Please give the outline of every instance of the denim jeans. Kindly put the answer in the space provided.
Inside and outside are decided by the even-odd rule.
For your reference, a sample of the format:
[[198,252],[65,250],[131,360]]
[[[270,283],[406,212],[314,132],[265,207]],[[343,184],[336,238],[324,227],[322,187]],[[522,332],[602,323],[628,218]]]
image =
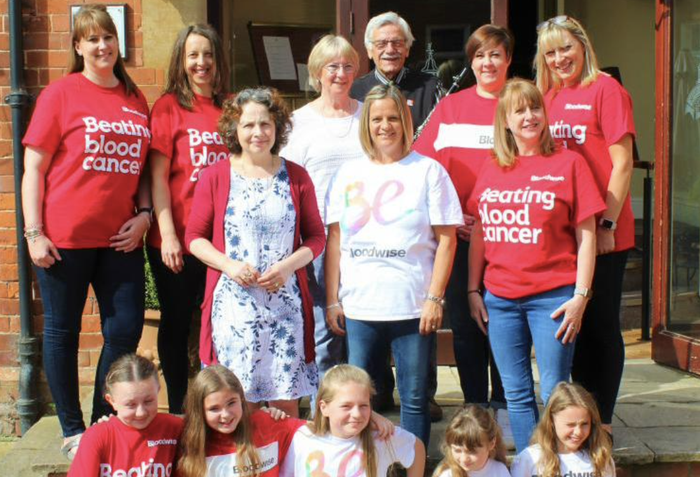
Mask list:
[[148,258],[154,278],[161,310],[158,334],[158,353],[166,383],[170,414],[183,414],[182,406],[188,385],[189,362],[188,343],[194,313],[203,296],[206,276],[206,266],[192,255],[183,254],[184,267],[177,275],[162,263],[161,249],[148,247]]
[[89,249],[58,249],[62,260],[47,268],[35,267],[44,308],[43,360],[45,373],[50,388],[64,436],[68,437],[82,433],[85,429],[79,398],[78,361],[78,351],[82,314],[86,301],[89,285],[92,284],[99,306],[102,332],[104,343],[97,366],[91,422],[95,422],[99,417],[114,412],[103,397],[104,379],[112,363],[121,356],[136,350],[143,329],[145,299],[144,286],[144,256],[141,248],[129,253],[118,252],[108,248]]
[[346,323],[349,359],[349,363],[366,370],[374,381],[378,371],[385,362],[390,350],[393,354],[396,368],[398,387],[401,403],[400,419],[402,427],[420,438],[427,448],[430,435],[430,420],[426,388],[430,350],[434,335],[419,335],[419,319],[396,321],[370,321],[356,320],[347,318]]
[[[488,338],[479,328],[470,315],[468,296],[468,266],[469,242],[458,240],[454,263],[445,294],[446,303],[445,318],[453,332],[453,346],[456,365],[465,402],[479,404],[485,407],[505,408],[505,397],[498,369],[492,357]],[[489,398],[489,374],[491,379],[491,392]]]
[[539,416],[535,396],[530,354],[534,344],[540,379],[540,388],[542,400],[546,403],[554,387],[560,382],[569,380],[575,345],[571,343],[564,345],[556,339],[555,335],[563,319],[563,315],[555,319],[550,318],[551,313],[573,296],[573,286],[565,286],[550,291],[518,299],[507,299],[498,297],[487,291],[484,300],[489,316],[489,337],[492,350],[502,378],[512,430],[518,453],[528,447],[530,437],[537,423]]

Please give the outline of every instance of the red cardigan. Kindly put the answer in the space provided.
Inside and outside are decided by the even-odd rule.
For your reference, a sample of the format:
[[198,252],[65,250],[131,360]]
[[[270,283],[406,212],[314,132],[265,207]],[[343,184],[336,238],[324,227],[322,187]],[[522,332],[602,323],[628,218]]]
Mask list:
[[[200,178],[196,188],[191,211],[185,234],[185,241],[188,251],[192,241],[198,238],[210,240],[216,249],[225,254],[224,222],[230,189],[231,169],[229,160],[223,160],[205,169]],[[293,249],[296,251],[302,245],[310,248],[315,259],[323,250],[326,242],[325,230],[319,214],[313,183],[305,169],[289,161],[285,161],[290,183],[291,193],[296,215],[296,220]],[[209,266],[207,272],[205,292],[202,310],[200,337],[200,359],[206,366],[217,362],[212,340],[211,314],[214,291],[222,272]],[[301,293],[304,327],[304,343],[305,359],[307,363],[313,362],[315,358],[313,304],[307,281],[306,266],[295,271]]]

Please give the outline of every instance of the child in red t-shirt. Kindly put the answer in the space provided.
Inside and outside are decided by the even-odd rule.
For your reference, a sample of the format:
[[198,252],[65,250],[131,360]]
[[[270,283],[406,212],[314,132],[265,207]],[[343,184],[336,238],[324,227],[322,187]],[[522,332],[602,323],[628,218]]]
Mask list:
[[69,477],[128,475],[171,475],[173,468],[183,423],[181,418],[167,414],[159,414],[157,400],[159,388],[157,369],[151,361],[134,354],[128,354],[117,360],[110,368],[105,381],[105,398],[117,412],[117,416],[89,428],[83,435],[75,458],[68,473]]

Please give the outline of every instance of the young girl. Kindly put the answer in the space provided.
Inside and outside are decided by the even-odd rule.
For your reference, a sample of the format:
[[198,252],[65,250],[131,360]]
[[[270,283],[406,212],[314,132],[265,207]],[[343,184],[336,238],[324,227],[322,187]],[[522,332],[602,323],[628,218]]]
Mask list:
[[181,456],[178,462],[177,473],[178,477],[198,477],[213,476],[222,477],[244,475],[266,477],[275,477],[279,475],[279,465],[286,454],[295,431],[306,422],[293,418],[277,421],[264,411],[252,411],[246,400],[241,383],[232,371],[221,365],[213,365],[200,371],[190,386],[185,401],[185,425],[182,437]]
[[568,475],[606,477],[615,477],[615,472],[611,444],[609,437],[602,427],[598,409],[591,395],[580,385],[563,382],[556,386],[549,400],[541,420],[532,438],[533,444],[518,455],[512,464],[511,473],[513,477],[552,477]]
[[445,457],[435,470],[433,477],[511,477],[505,464],[506,460],[506,450],[502,438],[501,431],[492,415],[485,409],[478,405],[471,404],[458,411],[451,420],[446,430],[442,451]]
[[423,443],[407,431],[397,428],[389,440],[381,440],[379,433],[372,430],[370,426],[372,415],[370,400],[374,391],[369,375],[362,369],[349,365],[337,365],[328,371],[321,382],[317,397],[314,421],[296,431],[280,474],[284,477],[315,475],[345,477],[377,477],[387,475],[387,470],[395,461],[400,463],[408,470],[407,477],[423,477],[426,454]]
[[118,414],[105,422],[94,425],[84,433],[77,453],[68,473],[68,477],[127,475],[171,475],[183,423],[181,418],[167,414],[157,414],[157,398],[159,387],[157,370],[153,363],[145,358],[130,353],[116,360],[110,368],[105,380],[105,398]]

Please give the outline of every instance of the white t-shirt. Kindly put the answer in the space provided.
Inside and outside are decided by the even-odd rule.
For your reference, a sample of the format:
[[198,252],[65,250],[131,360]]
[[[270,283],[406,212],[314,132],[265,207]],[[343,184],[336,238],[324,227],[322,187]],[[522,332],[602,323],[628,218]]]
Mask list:
[[[469,477],[511,477],[507,467],[501,462],[489,459],[486,464],[481,470],[468,472]],[[442,472],[438,477],[453,477],[452,471],[448,469]]]
[[[362,477],[366,475],[362,463],[363,454],[361,441],[359,437],[344,439],[330,435],[320,436],[314,435],[307,426],[302,426],[295,434],[280,471],[280,477],[287,477],[311,475],[324,475],[342,477]],[[383,476],[387,474],[387,470],[393,463],[398,462],[406,468],[412,466],[415,456],[415,447],[416,437],[409,432],[397,427],[389,442],[375,438],[375,442],[377,458],[377,476]]]
[[365,156],[359,140],[359,126],[362,107],[362,103],[358,101],[356,112],[352,115],[341,118],[327,118],[318,113],[309,103],[295,111],[292,116],[293,127],[288,139],[288,144],[280,151],[280,156],[298,164],[305,168],[309,174],[314,184],[320,215],[324,219],[324,201],[330,180],[341,165],[346,162],[359,159]]
[[391,164],[377,164],[366,158],[342,165],[331,182],[326,200],[326,224],[340,223],[340,284],[339,297],[347,317],[358,320],[377,321],[394,321],[418,318],[430,284],[437,242],[431,225],[463,225],[462,210],[454,187],[444,167],[432,159],[411,151],[406,158]]
[[[561,477],[597,477],[589,455],[587,451],[580,451],[575,453],[559,454]],[[512,477],[541,477],[538,472],[537,465],[541,456],[541,451],[539,445],[533,445],[522,451],[513,461],[511,468],[511,473]],[[615,469],[613,464],[601,477],[615,477]]]

